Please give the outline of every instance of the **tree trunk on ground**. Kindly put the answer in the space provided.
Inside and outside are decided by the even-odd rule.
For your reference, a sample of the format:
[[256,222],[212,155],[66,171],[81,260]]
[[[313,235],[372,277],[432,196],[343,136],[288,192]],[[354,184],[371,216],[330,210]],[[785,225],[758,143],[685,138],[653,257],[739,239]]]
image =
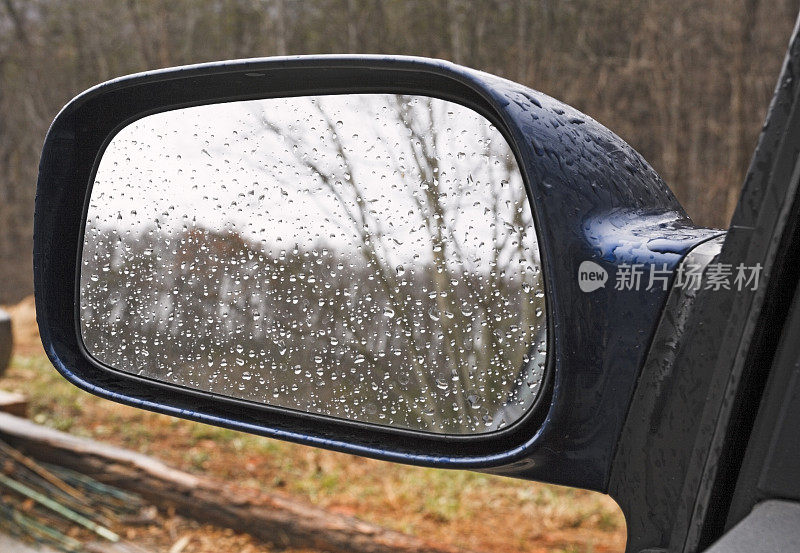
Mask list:
[[220,482],[174,469],[153,458],[131,451],[63,433],[5,413],[0,413],[0,438],[38,461],[52,463],[86,474],[99,481],[136,493],[161,508],[174,508],[178,513],[196,520],[248,533],[264,541],[284,547],[310,547],[332,552],[389,553],[455,553],[462,550],[453,547],[433,545],[423,540],[350,517],[336,514],[280,495],[237,490]]

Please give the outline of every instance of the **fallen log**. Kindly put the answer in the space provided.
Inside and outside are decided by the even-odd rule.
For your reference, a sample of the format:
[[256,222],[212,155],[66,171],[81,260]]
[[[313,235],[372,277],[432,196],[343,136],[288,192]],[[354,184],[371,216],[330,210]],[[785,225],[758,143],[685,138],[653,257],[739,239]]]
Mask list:
[[64,433],[0,411],[0,438],[39,461],[56,464],[83,473],[95,479],[135,493],[162,508],[174,508],[176,512],[195,520],[244,532],[269,543],[283,547],[313,548],[339,553],[465,553],[456,548],[428,543],[421,539],[306,504],[281,495],[241,491],[214,480],[176,470],[155,459],[132,451]]
[[[0,390],[0,412],[4,412],[19,417],[26,417],[28,408],[28,398],[22,394],[9,392]],[[3,362],[0,358],[0,364]]]

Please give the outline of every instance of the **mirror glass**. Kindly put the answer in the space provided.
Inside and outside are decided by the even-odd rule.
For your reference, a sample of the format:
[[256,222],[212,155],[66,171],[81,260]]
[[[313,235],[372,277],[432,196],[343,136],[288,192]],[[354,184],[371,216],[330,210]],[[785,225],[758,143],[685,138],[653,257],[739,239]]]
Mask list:
[[80,271],[80,318],[82,338],[90,355],[109,368],[176,385],[258,403],[344,419],[436,433],[473,434],[492,432],[516,422],[531,406],[541,389],[546,353],[546,313],[538,246],[529,202],[515,157],[503,135],[483,116],[462,105],[429,97],[386,94],[357,94],[241,101],[181,109],[148,116],[125,127],[111,140],[100,161],[89,200]]

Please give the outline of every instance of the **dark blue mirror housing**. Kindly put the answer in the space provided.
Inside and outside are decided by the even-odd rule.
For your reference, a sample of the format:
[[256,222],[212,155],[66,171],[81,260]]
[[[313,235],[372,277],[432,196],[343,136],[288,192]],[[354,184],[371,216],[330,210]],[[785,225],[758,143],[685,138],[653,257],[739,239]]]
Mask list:
[[[96,395],[141,408],[229,428],[375,458],[428,466],[469,469],[606,491],[615,449],[637,380],[678,264],[693,247],[721,233],[695,228],[667,186],[641,156],[616,135],[586,115],[547,96],[510,81],[442,61],[400,57],[364,56],[318,56],[245,60],[188,66],[127,76],[98,85],[75,98],[58,114],[48,133],[41,158],[36,205],[34,240],[35,295],[42,342],[54,366],[71,382]],[[392,93],[425,95],[460,103],[484,115],[502,132],[512,148],[523,173],[539,239],[548,317],[548,351],[544,391],[537,403],[520,421],[494,433],[471,436],[436,435],[346,421],[280,409],[156,382],[100,366],[87,353],[79,336],[78,291],[79,256],[91,184],[104,148],[119,129],[147,115],[179,108],[236,100],[345,93]],[[633,266],[658,267],[663,280],[655,283],[616,280]]]

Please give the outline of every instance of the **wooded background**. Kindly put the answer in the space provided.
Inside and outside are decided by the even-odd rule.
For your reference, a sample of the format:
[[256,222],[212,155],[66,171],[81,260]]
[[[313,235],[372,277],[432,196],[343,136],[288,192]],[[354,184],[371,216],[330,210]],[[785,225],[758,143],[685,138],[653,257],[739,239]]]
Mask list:
[[732,211],[775,84],[799,4],[796,0],[676,0],[668,2],[637,0],[407,0],[212,0],[203,2],[188,0],[0,0],[0,303],[15,302],[32,291],[32,219],[38,159],[46,130],[59,109],[74,95],[103,80],[142,70],[223,59],[290,54],[335,53],[389,53],[443,58],[513,79],[569,103],[608,126],[643,154],[670,185],[697,224],[725,227]]

